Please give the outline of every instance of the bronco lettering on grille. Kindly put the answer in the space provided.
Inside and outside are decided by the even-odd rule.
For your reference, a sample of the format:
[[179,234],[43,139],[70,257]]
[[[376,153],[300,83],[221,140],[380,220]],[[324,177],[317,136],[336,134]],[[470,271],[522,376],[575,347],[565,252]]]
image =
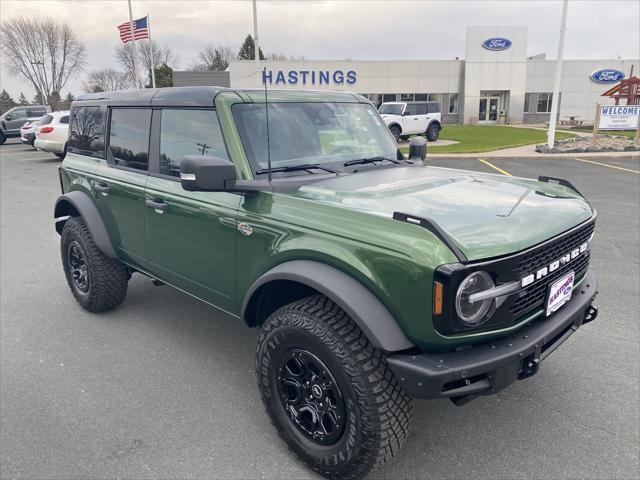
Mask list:
[[558,259],[552,262],[548,265],[538,269],[535,273],[531,273],[525,276],[521,280],[521,287],[525,287],[531,284],[536,280],[538,280],[546,276],[550,273],[558,269],[562,265],[564,265],[572,261],[586,251],[589,246],[589,242],[585,242],[578,247],[567,253]]

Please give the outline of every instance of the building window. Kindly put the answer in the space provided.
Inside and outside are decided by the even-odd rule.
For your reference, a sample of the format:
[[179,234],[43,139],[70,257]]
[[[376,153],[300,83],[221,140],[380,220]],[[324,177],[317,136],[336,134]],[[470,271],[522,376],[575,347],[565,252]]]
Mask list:
[[401,94],[400,95],[400,101],[403,102],[414,101],[414,94],[410,93],[403,93]]
[[530,100],[530,93],[525,93],[524,104],[524,113],[528,113],[529,112]]
[[459,98],[457,93],[450,94],[449,101],[448,113],[449,113],[453,114],[458,113],[458,100],[459,102],[458,97]]
[[428,101],[428,98],[429,94],[423,93],[418,93],[420,94],[415,94],[415,101]]
[[397,101],[397,97],[396,94],[383,94],[382,98],[383,102],[395,102]]
[[552,97],[552,93],[538,93],[537,109],[537,113],[549,113],[551,110]]

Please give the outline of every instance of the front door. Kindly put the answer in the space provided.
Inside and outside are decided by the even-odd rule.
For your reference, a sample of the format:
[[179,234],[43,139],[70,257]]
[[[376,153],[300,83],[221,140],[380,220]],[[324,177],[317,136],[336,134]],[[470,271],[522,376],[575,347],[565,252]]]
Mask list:
[[190,109],[166,108],[154,111],[154,132],[159,132],[159,147],[151,160],[154,172],[146,183],[145,200],[145,215],[146,237],[150,272],[176,287],[224,310],[232,312],[235,308],[235,262],[236,220],[242,195],[223,192],[189,192],[183,189],[179,179],[181,158],[186,155],[208,155],[226,159],[227,155],[216,113],[214,109]]
[[479,105],[479,115],[478,117],[479,123],[498,123],[498,113],[499,97],[481,97]]

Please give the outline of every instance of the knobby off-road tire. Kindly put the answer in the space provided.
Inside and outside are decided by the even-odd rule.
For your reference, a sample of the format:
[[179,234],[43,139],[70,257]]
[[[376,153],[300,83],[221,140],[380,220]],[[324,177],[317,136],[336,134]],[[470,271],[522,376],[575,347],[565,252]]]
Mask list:
[[[359,328],[344,311],[324,296],[316,295],[300,300],[281,308],[270,316],[263,325],[257,347],[256,360],[257,379],[264,405],[281,438],[292,452],[312,469],[328,478],[337,479],[355,479],[363,477],[375,468],[390,461],[405,443],[413,420],[411,399],[401,388],[387,365],[385,353],[373,347]],[[319,407],[316,412],[333,405],[333,412],[339,419],[334,423],[321,416],[320,430],[328,430],[321,425],[337,427],[328,435],[320,434],[320,438],[314,439],[309,433],[314,422],[298,422],[300,418],[309,420],[309,408]],[[297,402],[299,394],[289,385],[297,381],[302,384],[303,400]],[[315,394],[324,390],[318,401]],[[323,400],[331,400],[319,408]],[[304,385],[310,377],[310,385]],[[296,416],[300,409],[304,414]]]
[[99,312],[113,309],[124,300],[127,290],[129,275],[127,267],[120,262],[103,254],[93,240],[87,227],[81,218],[73,217],[67,220],[64,226],[61,237],[61,255],[64,270],[68,284],[75,298],[82,307],[91,312]]
[[436,141],[439,137],[440,128],[437,124],[433,123],[433,124],[429,126],[426,132],[426,137],[428,141]]

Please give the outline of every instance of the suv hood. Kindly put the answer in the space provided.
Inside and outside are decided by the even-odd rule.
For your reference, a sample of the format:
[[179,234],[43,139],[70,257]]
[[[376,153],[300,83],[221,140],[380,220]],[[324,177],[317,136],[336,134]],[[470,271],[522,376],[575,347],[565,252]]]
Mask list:
[[514,253],[547,240],[591,218],[593,211],[585,199],[566,187],[527,179],[433,167],[396,167],[370,170],[320,181],[297,189],[296,196],[389,217],[396,211],[434,220],[445,231],[471,261]]

